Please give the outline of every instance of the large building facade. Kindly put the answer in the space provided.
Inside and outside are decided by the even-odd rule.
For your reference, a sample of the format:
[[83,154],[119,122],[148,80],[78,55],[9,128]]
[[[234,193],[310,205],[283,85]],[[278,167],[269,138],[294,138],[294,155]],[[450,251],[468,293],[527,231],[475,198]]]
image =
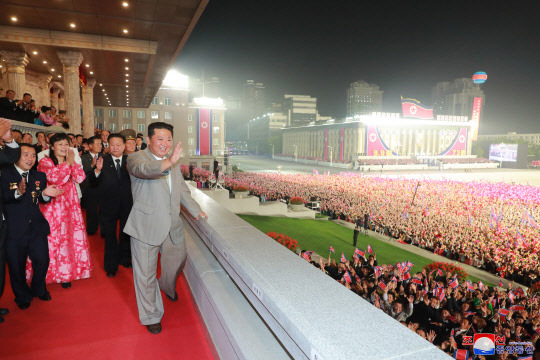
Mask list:
[[382,107],[382,101],[383,91],[375,84],[370,84],[365,81],[358,81],[350,84],[349,88],[347,90],[347,99],[346,97],[347,113],[347,117],[358,115],[370,114],[373,112],[380,112]]
[[470,117],[473,111],[474,99],[478,97],[482,99],[482,104],[485,104],[485,96],[479,85],[474,83],[471,78],[460,78],[450,82],[438,82],[432,89],[432,97],[434,112],[436,114],[442,114],[456,116],[466,116]]
[[190,102],[188,98],[187,79],[186,86],[167,86],[165,81],[148,108],[108,107],[95,107],[94,112],[94,119],[96,128],[117,132],[124,129],[133,129],[147,136],[148,125],[153,122],[160,121],[168,123],[174,126],[174,143],[181,141],[183,150],[181,162],[186,164],[192,162],[207,168],[214,157],[223,158],[225,151],[225,108],[222,98],[195,98]]
[[496,141],[503,140],[508,142],[517,141],[521,141],[536,145],[540,145],[540,133],[519,134],[514,132],[510,132],[506,134],[483,135],[479,135],[478,138],[479,141]]
[[471,154],[471,140],[470,131],[473,124],[467,117],[455,116],[438,116],[436,120],[404,119],[397,113],[374,113],[370,115],[355,116],[339,122],[335,121],[329,121],[322,124],[288,128],[282,130],[283,141],[282,153],[292,156],[308,157],[347,161],[355,160],[362,156],[378,156],[382,157],[395,156],[465,156]]

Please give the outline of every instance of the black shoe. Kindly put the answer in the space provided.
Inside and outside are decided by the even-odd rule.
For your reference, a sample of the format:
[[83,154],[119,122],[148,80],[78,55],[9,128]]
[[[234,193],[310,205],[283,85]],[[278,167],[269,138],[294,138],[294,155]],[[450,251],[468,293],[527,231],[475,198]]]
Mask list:
[[146,325],[148,330],[151,334],[157,334],[161,332],[162,328],[161,323],[155,323],[157,324]]
[[127,264],[123,264],[121,265],[125,268],[129,268],[127,269],[132,268],[132,264],[130,263],[125,263]]
[[6,308],[0,308],[0,316],[3,316],[9,314],[9,310]]
[[21,310],[25,310],[26,309],[30,306],[30,302],[26,303],[17,303],[17,305]]
[[173,297],[171,297],[167,294],[165,294],[166,298],[171,301],[174,302],[178,301],[178,295],[176,291],[175,292],[175,293]]
[[111,278],[115,276],[117,274],[114,272],[107,272],[107,277]]
[[67,289],[71,287],[71,282],[65,282],[61,283],[62,288]]
[[38,296],[38,300],[39,299],[43,301],[50,301],[52,299],[50,293],[47,291],[44,295],[40,296]]

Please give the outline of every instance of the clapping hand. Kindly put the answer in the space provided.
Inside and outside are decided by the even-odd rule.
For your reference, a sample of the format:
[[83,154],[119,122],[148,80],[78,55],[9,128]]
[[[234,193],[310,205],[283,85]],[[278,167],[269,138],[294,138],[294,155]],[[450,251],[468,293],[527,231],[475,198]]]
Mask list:
[[55,185],[50,185],[43,190],[43,195],[51,197],[56,197],[62,194],[63,194],[64,190],[62,189],[57,188],[57,186]]
[[66,161],[68,164],[69,165],[73,165],[74,163],[75,156],[74,149],[70,148],[69,147],[67,151]]
[[17,190],[18,194],[23,195],[25,193],[26,189],[26,182],[24,177],[23,176],[20,182],[17,187]]
[[101,172],[101,171],[103,167],[103,157],[100,156],[95,162],[95,166],[97,171],[100,172]]

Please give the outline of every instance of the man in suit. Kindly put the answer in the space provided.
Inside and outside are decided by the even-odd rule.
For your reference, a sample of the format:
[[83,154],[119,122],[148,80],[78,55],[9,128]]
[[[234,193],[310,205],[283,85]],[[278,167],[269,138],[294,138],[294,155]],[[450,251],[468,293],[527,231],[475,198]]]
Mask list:
[[[61,194],[64,190],[57,189],[55,184],[47,187],[47,181],[45,173],[32,169],[36,161],[36,150],[31,144],[21,144],[21,156],[15,164],[3,170],[0,182],[0,187],[5,203],[5,214],[7,225],[7,237],[6,250],[11,286],[15,296],[15,301],[20,309],[25,309],[29,307],[34,296],[44,301],[50,301],[51,297],[46,288],[45,280],[49,262],[48,241],[47,237],[50,232],[49,224],[40,210],[39,203],[46,203],[50,201],[50,196],[55,197]],[[26,261],[28,256],[32,262],[33,275],[30,288],[26,281]]]
[[147,148],[147,143],[146,145],[143,141],[143,135],[141,134],[137,134],[136,141],[136,150],[134,151],[138,151],[143,150]]
[[36,111],[35,103],[32,99],[31,93],[24,93],[23,98],[16,103],[17,106],[15,114],[16,120],[33,124],[35,118],[39,117],[39,112]]
[[101,155],[102,146],[101,139],[96,136],[92,136],[88,141],[89,152],[82,155],[81,159],[83,170],[86,174],[86,178],[80,185],[83,197],[83,201],[86,212],[86,230],[89,235],[92,235],[96,233],[98,229],[98,222],[99,192],[95,184],[90,183],[90,178],[95,169],[97,160]]
[[103,130],[100,135],[102,144],[102,152],[104,153],[108,153],[109,151],[108,147],[109,147],[108,141],[108,137],[110,134],[110,132],[106,130]]
[[[20,147],[13,139],[11,132],[11,121],[0,117],[0,136],[5,145],[5,146],[0,152],[0,165],[4,166],[6,165],[15,163],[20,158]],[[0,297],[2,296],[5,284],[6,253],[7,225],[3,213],[4,213],[2,197],[0,192]],[[3,316],[8,314],[9,310],[4,308],[0,308],[0,322],[1,324],[4,320]]]
[[[154,122],[148,126],[147,149],[130,154],[127,159],[127,169],[131,176],[133,206],[125,227],[124,232],[131,236],[131,245],[134,282],[140,321],[153,335],[161,332],[161,319],[164,312],[160,288],[170,301],[177,301],[176,282],[186,258],[186,250],[183,225],[180,216],[180,205],[184,206],[190,214],[198,219],[207,216],[192,198],[190,191],[182,176],[178,162],[182,150],[179,142],[175,147],[171,156],[166,157],[172,147],[173,126],[163,122]],[[156,276],[158,255],[161,251],[161,276],[158,281]]]
[[[123,135],[113,133],[108,138],[110,153],[97,159],[95,170],[89,174],[91,183],[96,183],[100,199],[100,207],[99,212],[105,238],[104,267],[108,277],[114,277],[120,264],[127,268],[131,268],[130,238],[123,230],[132,207],[133,202],[132,198],[130,176],[126,169],[127,155],[123,155],[125,148],[125,139]],[[120,221],[119,235],[117,238],[117,225]]]
[[360,232],[360,228],[358,224],[357,223],[353,231],[353,245],[355,248],[357,243],[359,232]]
[[7,90],[6,92],[6,96],[1,98],[0,99],[0,118],[5,118],[15,120],[15,111],[17,107],[17,105],[14,99],[15,97],[15,92],[12,90]]

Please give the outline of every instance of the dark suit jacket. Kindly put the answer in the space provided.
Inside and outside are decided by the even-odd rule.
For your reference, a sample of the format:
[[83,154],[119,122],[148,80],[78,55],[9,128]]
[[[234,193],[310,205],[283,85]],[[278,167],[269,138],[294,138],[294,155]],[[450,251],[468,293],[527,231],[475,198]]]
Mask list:
[[[3,171],[0,181],[2,194],[5,202],[5,215],[8,228],[8,237],[17,237],[24,233],[33,231],[41,236],[47,236],[50,232],[49,224],[40,210],[38,201],[42,203],[48,202],[43,197],[43,191],[47,186],[47,181],[45,173],[31,169],[29,173],[28,181],[25,192],[22,196],[15,198],[16,189],[13,187],[19,184],[22,178],[13,164]],[[15,229],[15,231],[9,231],[9,229]]]
[[15,100],[10,100],[6,97],[2,97],[1,99],[0,97],[0,117],[6,118],[8,119],[15,120],[15,114],[16,104]]
[[97,179],[93,170],[88,175],[91,186],[96,186],[100,197],[100,213],[106,215],[109,213],[115,213],[120,210],[129,213],[133,204],[131,189],[131,182],[129,174],[126,168],[127,162],[127,155],[122,155],[121,171],[121,175],[119,179],[116,169],[116,163],[114,162],[111,154],[105,154],[103,157],[103,167]]
[[[7,165],[15,163],[20,158],[21,152],[20,147],[12,148],[6,145],[4,149],[0,150],[0,166],[4,166],[2,169],[2,173],[8,166]],[[3,220],[2,215],[4,212],[4,208],[2,198],[2,193],[0,190],[0,224]],[[1,175],[0,178],[1,180]]]
[[37,110],[36,112],[25,108],[27,104],[23,103],[23,107],[17,107],[15,111],[15,120],[19,121],[33,124],[35,119],[38,118],[40,113]]
[[96,187],[96,184],[92,184],[95,186],[92,186],[89,179],[94,170],[92,167],[92,156],[90,153],[86,153],[81,155],[82,166],[86,176],[84,181],[80,184],[81,190],[84,192]]

